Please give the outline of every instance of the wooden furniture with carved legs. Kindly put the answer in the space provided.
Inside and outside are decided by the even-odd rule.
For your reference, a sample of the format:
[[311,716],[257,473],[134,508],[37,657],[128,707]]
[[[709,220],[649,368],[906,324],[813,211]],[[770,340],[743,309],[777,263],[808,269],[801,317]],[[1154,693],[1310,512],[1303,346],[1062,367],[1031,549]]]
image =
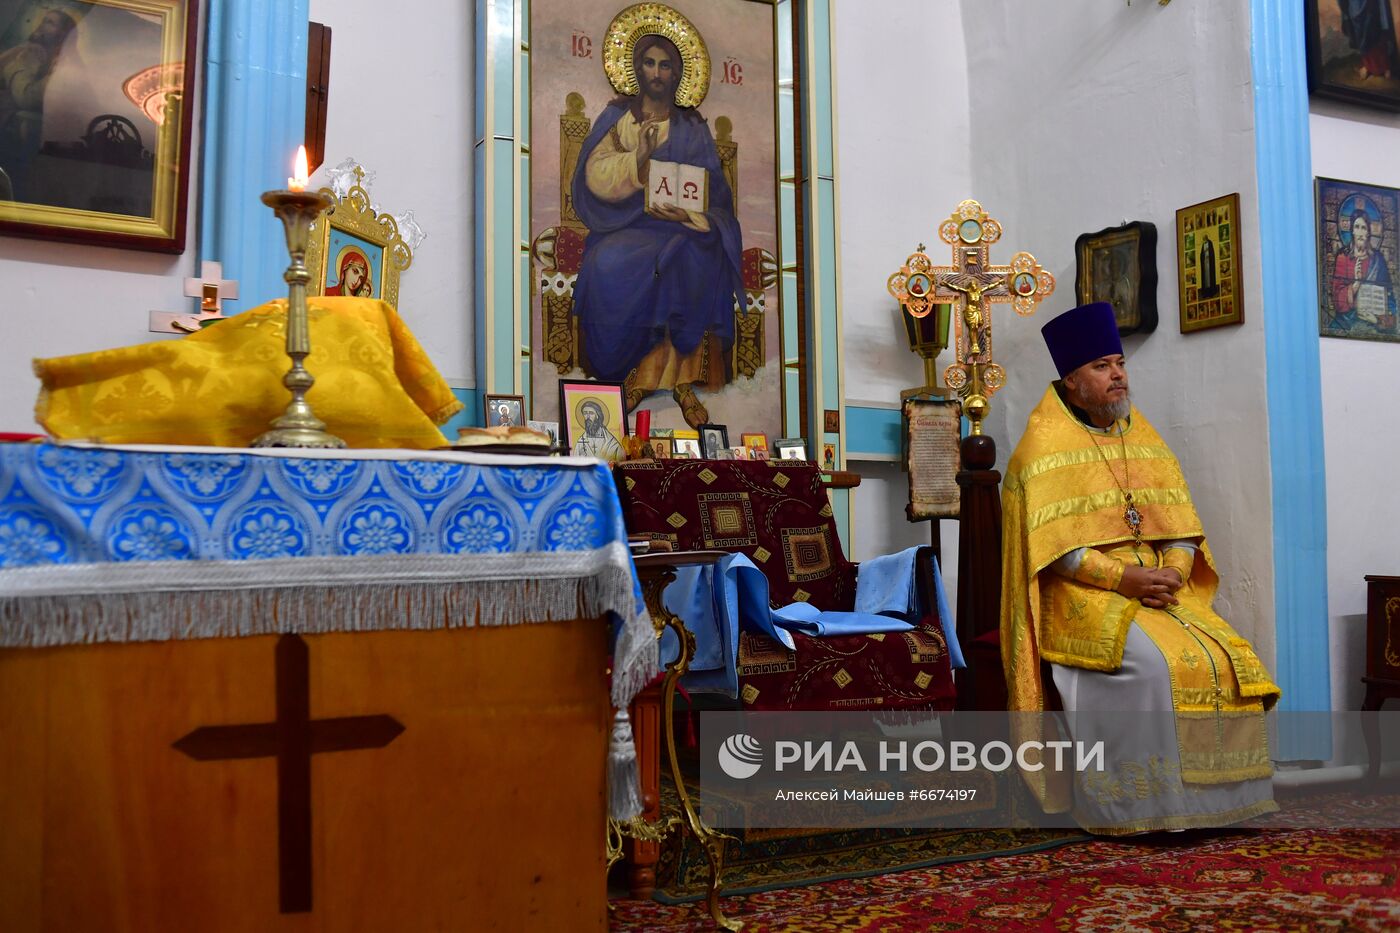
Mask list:
[[[683,621],[665,608],[661,595],[675,578],[678,567],[711,564],[728,555],[722,551],[689,551],[641,555],[634,559],[645,600],[659,639],[667,627],[677,636],[678,657],[668,665],[659,691],[661,727],[658,731],[652,689],[639,694],[632,715],[642,785],[643,816],[626,824],[610,825],[609,866],[621,857],[623,836],[628,840],[628,854],[633,860],[629,873],[629,887],[634,897],[649,897],[654,889],[654,867],[661,839],[682,821],[705,851],[711,873],[706,905],[716,925],[725,930],[740,930],[741,924],[724,916],[719,902],[722,880],[724,839],[733,838],[709,828],[700,818],[686,788],[679,761],[674,730],[674,701],[678,681],[688,670],[695,648],[694,636],[685,627]],[[681,817],[671,816],[662,820],[659,805],[659,766],[663,742],[674,786],[683,811]],[[637,855],[650,861],[636,862]]]
[[[661,758],[658,739],[662,732],[660,721],[662,705],[662,690],[659,682],[649,686],[639,693],[632,703],[630,715],[637,750],[642,808],[641,820],[652,825],[660,822],[661,815],[659,790]],[[629,835],[624,841],[627,864],[627,881],[629,897],[642,900],[652,899],[655,889],[655,867],[659,859],[661,838],[672,826],[663,823],[656,838]]]
[[[1367,686],[1362,712],[1374,713],[1380,710],[1386,699],[1400,699],[1400,576],[1367,575],[1368,593],[1366,652],[1366,674],[1362,679]],[[1381,750],[1379,716],[1363,716],[1363,732],[1368,752],[1368,777],[1375,780],[1379,775]]]

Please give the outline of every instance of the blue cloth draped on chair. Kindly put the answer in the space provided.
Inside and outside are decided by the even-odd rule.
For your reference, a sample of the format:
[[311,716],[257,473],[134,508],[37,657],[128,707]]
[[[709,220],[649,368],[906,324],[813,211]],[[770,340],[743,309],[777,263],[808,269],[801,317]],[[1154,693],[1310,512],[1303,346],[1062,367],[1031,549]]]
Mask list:
[[[821,611],[802,601],[775,609],[770,607],[768,580],[744,554],[731,554],[710,567],[682,567],[662,598],[667,609],[681,618],[696,638],[696,653],[682,682],[689,691],[738,694],[737,653],[740,630],[756,631],[793,650],[795,644],[789,631],[818,636],[898,632],[912,630],[926,608],[919,606],[915,581],[918,547],[873,559],[860,564],[854,612]],[[933,565],[938,613],[954,668],[964,666],[937,562]],[[668,628],[661,639],[660,659],[663,665],[675,659],[677,649],[674,635]]]

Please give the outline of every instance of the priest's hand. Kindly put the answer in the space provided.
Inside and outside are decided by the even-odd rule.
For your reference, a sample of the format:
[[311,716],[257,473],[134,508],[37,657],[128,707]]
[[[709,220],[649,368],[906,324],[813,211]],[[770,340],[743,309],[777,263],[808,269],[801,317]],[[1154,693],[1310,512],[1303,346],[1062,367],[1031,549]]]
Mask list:
[[1174,594],[1183,585],[1180,576],[1176,571],[1168,569],[1151,569],[1143,567],[1126,566],[1116,591],[1129,598],[1142,600],[1143,605],[1153,608],[1162,608],[1180,602]]

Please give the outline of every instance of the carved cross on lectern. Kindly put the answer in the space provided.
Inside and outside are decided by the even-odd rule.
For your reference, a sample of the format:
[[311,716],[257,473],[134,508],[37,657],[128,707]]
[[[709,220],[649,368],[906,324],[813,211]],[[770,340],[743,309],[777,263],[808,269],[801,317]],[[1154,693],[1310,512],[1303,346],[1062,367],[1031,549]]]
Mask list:
[[275,648],[276,718],[275,722],[198,727],[172,744],[175,749],[199,761],[271,757],[277,760],[278,804],[279,905],[281,913],[310,912],[312,903],[311,830],[311,755],[320,753],[385,747],[404,731],[404,726],[387,714],[312,720],[310,716],[308,645],[298,635],[282,635]]
[[988,247],[1000,239],[1002,226],[985,212],[976,200],[964,200],[953,214],[939,226],[940,239],[952,246],[952,265],[935,266],[921,246],[887,282],[888,289],[910,315],[917,318],[928,315],[938,303],[954,304],[956,362],[944,370],[945,383],[964,398],[965,411],[972,423],[972,433],[980,434],[980,420],[985,416],[988,398],[1005,383],[1005,370],[993,361],[991,308],[994,302],[1010,302],[1019,315],[1031,315],[1041,300],[1054,291],[1056,279],[1027,252],[1016,252],[1008,265],[991,265]]

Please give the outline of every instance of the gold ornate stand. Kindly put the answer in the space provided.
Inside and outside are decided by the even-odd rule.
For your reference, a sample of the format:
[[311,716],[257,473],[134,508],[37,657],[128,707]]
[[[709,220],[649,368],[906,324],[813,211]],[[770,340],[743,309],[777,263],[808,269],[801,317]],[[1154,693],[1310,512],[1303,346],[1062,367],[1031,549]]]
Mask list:
[[[674,579],[679,566],[713,563],[726,555],[723,551],[694,551],[644,555],[635,559],[645,599],[658,639],[668,627],[675,633],[679,647],[678,657],[667,667],[662,686],[663,707],[662,722],[671,774],[684,815],[685,824],[705,852],[710,869],[710,882],[706,906],[717,927],[737,932],[743,927],[741,922],[725,917],[719,902],[722,882],[724,840],[736,838],[709,828],[700,817],[686,789],[679,762],[674,730],[674,701],[678,681],[687,671],[695,650],[695,636],[686,629],[682,620],[664,607],[661,594]],[[609,867],[621,856],[623,836],[657,842],[682,821],[676,815],[651,824],[640,818],[624,824],[609,820],[608,847]]]
[[293,363],[282,381],[293,396],[284,413],[272,422],[271,429],[253,440],[252,447],[345,448],[346,442],[324,430],[325,426],[314,414],[305,396],[314,383],[314,377],[304,368],[304,360],[310,351],[310,343],[306,291],[310,276],[305,260],[312,225],[317,217],[331,205],[332,199],[324,193],[292,190],[266,191],[261,198],[283,222],[291,263],[283,276],[289,287],[286,351]]
[[[990,398],[1006,381],[1005,369],[993,361],[991,312],[993,304],[1007,302],[1019,315],[1029,315],[1055,290],[1055,279],[1029,252],[1016,252],[1007,266],[990,263],[990,245],[999,241],[1003,231],[1000,223],[986,213],[976,200],[961,201],[954,213],[940,224],[939,237],[952,247],[952,265],[936,267],[921,245],[887,281],[887,288],[911,319],[920,320],[935,312],[941,303],[953,303],[956,361],[943,372],[947,387],[963,399],[963,412],[970,421],[970,436],[982,436],[982,422],[990,409]],[[926,374],[932,369],[929,356],[925,355]],[[935,357],[938,347],[929,343]]]

